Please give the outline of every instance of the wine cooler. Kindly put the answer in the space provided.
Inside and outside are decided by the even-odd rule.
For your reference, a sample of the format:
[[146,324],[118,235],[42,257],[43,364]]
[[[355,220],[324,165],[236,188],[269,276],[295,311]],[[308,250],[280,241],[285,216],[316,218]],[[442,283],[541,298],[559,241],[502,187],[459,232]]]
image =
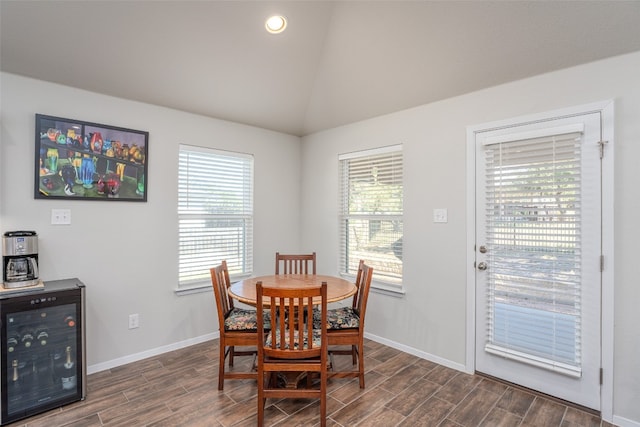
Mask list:
[[0,421],[2,425],[76,401],[85,399],[86,393],[85,335],[84,330],[85,286],[77,278],[47,282],[39,291],[20,292],[15,290],[0,292],[1,338],[1,385],[0,394],[1,416]]

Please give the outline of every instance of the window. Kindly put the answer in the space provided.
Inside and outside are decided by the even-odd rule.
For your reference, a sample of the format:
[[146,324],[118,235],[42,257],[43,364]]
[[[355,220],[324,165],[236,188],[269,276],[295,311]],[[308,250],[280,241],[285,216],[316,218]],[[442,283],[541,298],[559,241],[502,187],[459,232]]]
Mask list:
[[402,283],[403,225],[403,157],[401,144],[376,149],[340,155],[340,193],[341,197],[340,210],[340,268],[342,274],[356,274],[360,258],[364,259],[374,270],[374,279],[399,289]]
[[183,287],[210,280],[210,268],[218,264],[223,260],[227,261],[230,275],[252,274],[253,240],[253,156],[245,154],[226,152],[184,145],[180,145],[178,191],[179,245],[179,286]]
[[582,258],[585,251],[582,240],[583,205],[582,194],[582,131],[571,130],[518,140],[510,140],[489,144],[485,148],[486,170],[486,246],[490,268],[486,273],[489,298],[487,310],[489,324],[486,351],[577,377],[581,377],[581,344]]

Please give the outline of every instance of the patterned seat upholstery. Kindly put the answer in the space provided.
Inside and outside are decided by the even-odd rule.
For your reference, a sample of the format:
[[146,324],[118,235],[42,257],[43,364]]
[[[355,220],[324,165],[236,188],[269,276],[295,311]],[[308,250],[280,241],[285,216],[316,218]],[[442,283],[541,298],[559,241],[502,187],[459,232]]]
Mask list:
[[[257,315],[255,310],[250,310],[234,307],[228,314],[225,320],[225,331],[257,331]],[[266,311],[264,314],[264,323],[265,321],[264,329],[266,330],[270,329],[270,314]]]
[[[344,329],[349,329],[358,328],[360,323],[360,315],[351,307],[343,307],[339,308],[327,310],[327,330]],[[313,310],[313,316],[314,328],[319,329],[321,320],[321,314],[319,310]]]
[[[265,346],[270,347],[272,343],[274,332],[276,337],[276,346],[280,348],[280,340],[281,336],[278,330],[274,330],[269,333],[265,341]],[[321,341],[321,329],[314,329],[312,332],[312,347],[320,347],[322,342]],[[299,331],[294,329],[294,349],[300,349]],[[308,340],[308,334],[306,329],[303,334],[303,349],[309,349]],[[289,349],[290,342],[285,342],[285,348]],[[289,334],[289,330],[285,330],[285,334]]]

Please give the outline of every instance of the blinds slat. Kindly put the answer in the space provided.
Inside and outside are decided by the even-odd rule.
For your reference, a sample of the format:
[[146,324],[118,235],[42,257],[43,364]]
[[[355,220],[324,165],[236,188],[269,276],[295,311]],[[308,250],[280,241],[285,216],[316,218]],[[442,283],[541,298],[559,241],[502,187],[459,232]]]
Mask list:
[[488,338],[487,351],[573,375],[580,376],[581,341],[580,334],[581,263],[580,132],[563,135],[553,135],[517,141],[505,141],[486,146],[486,235],[490,269],[487,275],[489,300],[487,314]]

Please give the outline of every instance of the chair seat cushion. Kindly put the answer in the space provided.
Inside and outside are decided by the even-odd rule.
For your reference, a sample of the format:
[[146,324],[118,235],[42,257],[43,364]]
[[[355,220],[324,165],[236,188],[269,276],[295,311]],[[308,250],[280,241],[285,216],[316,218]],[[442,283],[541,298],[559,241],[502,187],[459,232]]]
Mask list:
[[[255,310],[250,310],[234,307],[225,319],[225,331],[257,331],[257,314]],[[264,311],[264,329],[270,329],[270,313]]]
[[[359,327],[359,315],[350,307],[342,307],[338,308],[327,310],[327,330],[336,329],[351,329]],[[318,310],[314,310],[313,316],[314,328],[321,328],[321,312]]]
[[[275,332],[276,338],[276,346],[279,347],[280,345],[280,335],[278,331],[272,331],[267,335],[267,339],[265,341],[265,347],[271,347],[273,340],[273,335]],[[313,347],[317,348],[321,347],[321,330],[317,329],[313,329],[312,335]],[[294,333],[294,349],[299,349],[300,344],[299,335],[299,331],[295,330]],[[308,333],[305,328],[303,335],[303,349],[308,349]],[[289,334],[289,330],[285,330],[285,334]],[[289,345],[287,345],[285,349],[289,349]]]

